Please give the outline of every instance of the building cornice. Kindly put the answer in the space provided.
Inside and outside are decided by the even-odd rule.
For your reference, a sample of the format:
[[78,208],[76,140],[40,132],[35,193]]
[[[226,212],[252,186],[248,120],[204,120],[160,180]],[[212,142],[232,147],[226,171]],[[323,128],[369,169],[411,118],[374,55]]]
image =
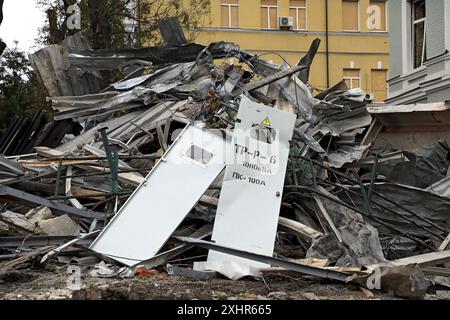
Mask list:
[[450,88],[450,76],[446,74],[446,76],[439,79],[435,79],[432,81],[427,82],[426,85],[421,86],[426,93],[427,94],[432,93],[437,91],[441,91],[441,90],[446,88]]
[[[288,31],[275,29],[271,30],[257,29],[252,29],[230,28],[216,28],[204,27],[196,30],[196,31],[211,32],[219,32],[242,33],[255,33],[276,34],[280,34],[287,35],[285,34],[300,35],[321,35],[325,36],[327,32],[323,31],[295,30],[290,30]],[[345,36],[357,36],[355,37],[367,36],[384,37],[388,38],[389,34],[388,32],[342,32],[330,31],[328,35]]]
[[[258,54],[259,53],[280,54],[292,54],[305,53],[306,55],[307,51],[305,50],[275,50],[269,49],[271,50],[259,49],[249,49],[241,48],[241,50],[245,51],[245,52]],[[390,53],[384,52],[359,52],[341,51],[343,52],[335,51],[329,51],[329,54],[338,55],[370,55],[381,56],[383,55],[388,57]],[[326,54],[326,52],[324,51],[318,51],[317,54]]]
[[[390,85],[394,85],[400,82],[411,81],[422,77],[433,76],[427,74],[428,67],[440,62],[444,62],[450,59],[450,52],[446,52],[442,54],[425,61],[423,65],[419,68],[413,70],[409,72],[388,80],[387,81]],[[433,81],[433,79],[425,81]]]
[[427,67],[423,65],[419,68],[413,70],[405,74],[403,74],[394,78],[388,79],[387,81],[390,85],[392,84],[396,84],[400,82],[409,81],[422,77],[425,77],[427,74]]
[[389,97],[385,102],[389,104],[394,103],[398,104],[401,103],[406,103],[412,101],[416,101],[425,98],[430,94],[445,89],[450,89],[450,74],[446,74],[445,76],[440,77],[430,80],[425,81],[415,86],[403,91],[398,92],[393,96]]
[[390,105],[399,104],[403,104],[410,103],[426,98],[426,93],[418,88],[414,88],[407,91],[402,92],[385,100],[385,103]]

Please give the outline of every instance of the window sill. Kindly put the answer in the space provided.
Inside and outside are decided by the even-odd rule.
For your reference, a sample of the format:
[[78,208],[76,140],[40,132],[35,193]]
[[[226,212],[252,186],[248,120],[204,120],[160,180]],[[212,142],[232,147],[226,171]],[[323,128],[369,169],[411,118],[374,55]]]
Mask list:
[[414,68],[413,68],[404,75],[407,77],[412,76],[416,74],[422,72],[420,71],[424,71],[428,68],[423,64],[421,66]]
[[421,67],[411,70],[406,73],[394,78],[388,80],[388,83],[393,84],[395,84],[401,82],[412,82],[417,79],[426,76],[427,68],[426,66],[422,65]]
[[426,70],[426,66],[422,65],[420,67],[414,68],[410,70],[406,73],[402,75],[402,78],[408,78],[415,75],[416,74],[422,71],[424,71]]

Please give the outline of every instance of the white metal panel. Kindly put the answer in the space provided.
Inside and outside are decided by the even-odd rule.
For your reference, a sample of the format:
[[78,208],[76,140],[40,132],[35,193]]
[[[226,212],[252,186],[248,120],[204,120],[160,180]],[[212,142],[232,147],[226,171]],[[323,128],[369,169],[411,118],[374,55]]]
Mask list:
[[[130,266],[153,257],[160,249],[223,169],[225,165],[226,141],[223,137],[202,129],[189,125],[179,136],[166,153],[163,158],[148,175],[145,182],[139,186],[109,224],[91,246],[92,249],[123,263]],[[198,161],[192,159],[187,152],[195,145],[194,150],[205,149],[204,157]],[[197,159],[202,156],[196,153]]]
[[[296,119],[296,115],[253,102],[243,96],[238,114],[238,118],[232,141],[234,155],[232,161],[227,160],[223,185],[217,211],[212,238],[217,244],[245,251],[271,256],[273,252],[283,188],[289,152],[289,141],[291,140]],[[209,251],[207,263],[214,270],[217,263],[221,261],[228,264],[232,261],[258,268],[267,267],[261,263],[213,251]],[[255,135],[250,132],[251,128],[269,129],[273,134],[272,144],[255,139]]]

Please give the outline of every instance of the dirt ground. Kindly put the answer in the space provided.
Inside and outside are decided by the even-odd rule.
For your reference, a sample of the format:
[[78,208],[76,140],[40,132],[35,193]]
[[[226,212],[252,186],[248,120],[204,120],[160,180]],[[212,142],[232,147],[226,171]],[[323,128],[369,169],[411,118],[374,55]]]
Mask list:
[[[79,290],[69,289],[70,278],[67,272],[67,267],[59,267],[52,270],[34,270],[10,271],[0,276],[0,299],[15,300],[49,300],[68,299],[87,300],[105,299],[134,300],[159,299],[244,300],[360,300],[369,298],[355,285],[338,283],[330,281],[320,281],[316,279],[298,278],[283,276],[266,276],[264,280],[246,279],[235,281],[224,279],[216,279],[201,281],[171,275],[161,272],[153,272],[142,277],[134,277],[125,279],[92,277],[83,273],[81,277],[81,286]],[[398,299],[391,295],[373,291],[374,296],[370,299]]]

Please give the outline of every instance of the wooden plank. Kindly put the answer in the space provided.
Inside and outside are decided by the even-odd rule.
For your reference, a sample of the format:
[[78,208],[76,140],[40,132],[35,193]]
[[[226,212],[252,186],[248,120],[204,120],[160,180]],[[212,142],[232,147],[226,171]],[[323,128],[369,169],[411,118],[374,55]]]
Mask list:
[[328,259],[309,258],[304,258],[306,259],[296,259],[295,261],[302,264],[305,264],[318,267],[325,267],[328,265],[329,261]]
[[[71,177],[73,172],[72,170],[72,166],[68,166],[67,169],[67,174],[68,178],[66,178],[65,190],[66,196],[70,196],[69,197],[73,196],[72,191],[72,179]],[[81,203],[75,198],[69,198],[69,202],[76,208],[81,209],[85,209]]]
[[444,251],[447,247],[450,241],[450,232],[445,239],[440,246],[439,245],[438,251]]
[[27,220],[26,217],[10,211],[7,211],[0,214],[0,222],[10,227],[5,230],[13,229],[20,233],[20,234],[24,234],[27,235],[35,233],[36,229],[36,226],[32,223]]
[[372,299],[374,298],[374,294],[368,289],[361,286],[359,288],[366,297],[368,299]]
[[[325,259],[296,259],[291,261],[302,265],[306,265],[320,268],[324,270],[334,271],[339,272],[358,275],[368,275],[369,272],[364,271],[359,267],[330,267],[326,266],[329,260]],[[275,275],[297,277],[303,274],[293,270],[287,269],[280,267],[271,267],[269,268],[264,268],[260,270],[264,275]]]
[[301,237],[303,239],[307,240],[311,240],[319,236],[324,235],[320,232],[314,229],[299,222],[289,219],[283,217],[279,217],[279,228],[285,230],[285,231],[294,233]]
[[431,266],[446,262],[450,262],[450,249],[445,251],[441,251],[423,254],[405,258],[390,261],[383,263],[375,264],[367,266],[368,269],[393,266],[406,266],[414,264],[418,264],[420,266]]
[[363,139],[361,143],[361,145],[373,145],[377,137],[383,128],[383,124],[377,119],[375,119],[372,123]]
[[405,258],[392,261],[390,262],[396,266],[403,266],[411,264],[426,265],[435,265],[441,263],[450,261],[450,250],[446,250],[448,251],[443,251],[424,254]]
[[[87,151],[95,156],[100,157],[106,157],[106,152],[104,151],[89,145],[85,145],[84,147],[83,145],[83,149]],[[132,170],[133,168],[128,165],[123,161],[121,160],[119,160],[119,169],[126,170]]]
[[219,200],[217,198],[205,195],[203,195],[199,201],[202,204],[211,206],[216,207],[217,207]]
[[3,273],[15,268],[16,267],[24,263],[28,262],[41,255],[42,254],[46,253],[52,249],[54,247],[50,246],[45,246],[40,248],[39,248],[29,252],[26,252],[22,254],[17,258],[11,261],[9,261],[0,265],[0,273]]
[[450,277],[450,268],[440,267],[427,266],[422,268],[422,271],[426,273],[432,273],[430,274],[445,276]]
[[[134,186],[138,186],[144,181],[144,177],[141,176],[134,173],[119,173],[118,176],[121,182],[130,184]],[[36,147],[36,151],[40,156],[48,158],[55,158],[64,156],[66,154],[63,152],[58,150],[45,147]],[[108,168],[99,167],[91,165],[83,164],[83,165],[74,163],[73,165],[89,171],[102,172],[111,172]]]

